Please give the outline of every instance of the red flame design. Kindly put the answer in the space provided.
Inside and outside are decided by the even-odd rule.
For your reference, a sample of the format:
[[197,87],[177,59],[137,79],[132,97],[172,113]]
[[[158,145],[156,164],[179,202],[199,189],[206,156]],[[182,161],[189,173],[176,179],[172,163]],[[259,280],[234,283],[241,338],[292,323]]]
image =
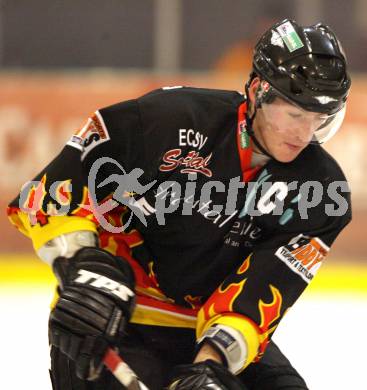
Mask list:
[[259,349],[260,353],[257,359],[260,359],[264,352],[269,341],[269,335],[275,330],[276,326],[270,327],[276,320],[280,318],[281,312],[282,300],[282,296],[280,292],[277,288],[272,285],[269,285],[270,291],[271,289],[273,299],[270,303],[266,303],[260,299],[258,305],[261,318],[261,322],[259,328],[262,333],[260,335],[260,340],[261,340]]
[[201,301],[202,297],[200,296],[198,296],[186,295],[184,299],[190,305],[192,309],[200,309],[202,305]]
[[64,181],[59,184],[56,190],[56,199],[61,205],[65,206],[70,204],[72,198],[71,191],[71,179],[69,179]]
[[[203,307],[205,321],[216,315],[222,313],[233,312],[233,304],[235,300],[242,290],[244,285],[246,281],[246,277],[239,282],[229,284],[224,290],[222,284],[211,296],[207,301]],[[242,275],[249,269],[250,265],[250,260],[251,256],[250,254],[241,265],[237,271],[237,275]]]
[[27,195],[27,198],[24,203],[21,207],[23,211],[27,213],[31,224],[34,225],[39,221],[43,226],[47,221],[47,217],[46,213],[42,210],[44,199],[47,193],[45,189],[46,181],[46,174],[44,174],[40,182],[36,186],[32,186]]

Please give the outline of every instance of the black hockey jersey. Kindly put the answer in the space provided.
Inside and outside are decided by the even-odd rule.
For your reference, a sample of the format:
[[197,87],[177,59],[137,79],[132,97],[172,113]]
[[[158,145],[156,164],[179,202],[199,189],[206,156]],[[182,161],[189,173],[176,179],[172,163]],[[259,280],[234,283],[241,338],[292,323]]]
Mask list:
[[99,110],[89,118],[85,126],[74,134],[63,150],[20,194],[9,206],[9,218],[24,233],[31,237],[36,250],[56,236],[78,230],[92,230],[99,235],[101,246],[128,260],[134,269],[137,281],[137,305],[132,321],[144,324],[197,328],[198,338],[213,324],[220,323],[232,326],[243,333],[249,347],[248,363],[261,355],[272,333],[287,309],[294,303],[311,280],[338,234],[351,219],[350,196],[345,177],[335,160],[318,145],[308,145],[292,163],[281,163],[271,159],[262,167],[251,166],[252,146],[246,130],[246,104],[243,96],[238,92],[180,87],[172,87],[154,91],[137,99],[124,102]]

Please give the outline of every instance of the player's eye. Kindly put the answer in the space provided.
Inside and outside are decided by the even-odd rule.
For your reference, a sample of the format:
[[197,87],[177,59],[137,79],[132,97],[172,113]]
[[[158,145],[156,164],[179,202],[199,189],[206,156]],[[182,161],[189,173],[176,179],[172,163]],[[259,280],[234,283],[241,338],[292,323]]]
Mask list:
[[292,112],[288,112],[288,115],[293,118],[299,118],[303,115],[301,114]]

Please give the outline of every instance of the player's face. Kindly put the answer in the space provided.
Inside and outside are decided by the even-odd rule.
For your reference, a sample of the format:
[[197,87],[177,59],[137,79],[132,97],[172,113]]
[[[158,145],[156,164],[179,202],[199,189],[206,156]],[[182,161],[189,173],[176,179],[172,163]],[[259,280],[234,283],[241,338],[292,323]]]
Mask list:
[[271,104],[262,104],[261,108],[257,110],[255,120],[253,125],[255,134],[258,140],[273,157],[279,161],[284,162],[289,162],[295,159],[299,154],[311,141],[315,131],[325,122],[325,116],[318,113],[310,112],[304,110],[280,98],[276,98]]

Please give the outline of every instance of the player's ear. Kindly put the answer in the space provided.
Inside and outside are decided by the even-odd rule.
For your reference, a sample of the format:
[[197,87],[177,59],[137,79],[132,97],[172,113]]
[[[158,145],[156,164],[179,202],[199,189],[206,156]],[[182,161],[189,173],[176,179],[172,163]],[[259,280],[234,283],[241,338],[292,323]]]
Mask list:
[[261,82],[260,78],[257,75],[251,82],[249,87],[248,90],[249,97],[251,104],[253,107],[255,106],[256,94]]

